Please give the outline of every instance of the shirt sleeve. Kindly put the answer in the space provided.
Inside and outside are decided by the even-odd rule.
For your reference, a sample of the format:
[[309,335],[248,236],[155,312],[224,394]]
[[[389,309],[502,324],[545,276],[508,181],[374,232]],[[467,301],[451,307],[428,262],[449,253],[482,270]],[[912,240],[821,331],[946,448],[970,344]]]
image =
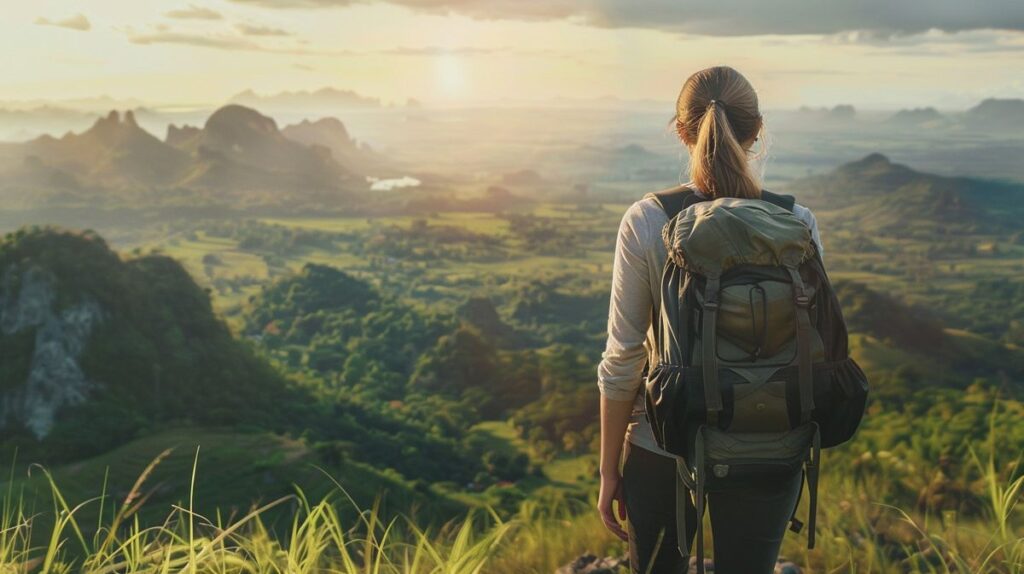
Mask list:
[[651,321],[653,301],[649,268],[645,250],[645,234],[649,234],[646,218],[639,203],[633,204],[623,217],[619,227],[613,264],[612,283],[608,320],[608,338],[598,369],[598,384],[601,394],[610,399],[623,401],[634,400],[641,384],[641,375],[648,355],[644,344]]
[[815,216],[811,210],[799,204],[795,206],[794,211],[803,222],[811,229],[812,239],[817,246],[822,259],[824,258],[824,248],[821,239],[818,225]]

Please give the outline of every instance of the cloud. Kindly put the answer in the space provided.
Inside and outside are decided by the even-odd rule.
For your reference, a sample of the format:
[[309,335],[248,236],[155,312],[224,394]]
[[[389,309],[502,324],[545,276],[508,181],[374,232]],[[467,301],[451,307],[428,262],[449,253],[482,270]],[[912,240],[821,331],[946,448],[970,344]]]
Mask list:
[[236,24],[236,29],[243,34],[249,36],[291,36],[293,33],[283,29],[265,26],[242,23]]
[[330,50],[283,45],[267,45],[245,36],[259,37],[291,35],[289,31],[239,24],[237,28],[244,36],[198,34],[172,31],[165,25],[152,26],[148,31],[140,32],[128,27],[122,30],[127,36],[129,42],[140,45],[173,44],[216,49],[250,51],[287,55],[302,56],[359,57],[370,55],[431,57],[445,55],[472,56],[487,56],[497,54],[514,54],[524,56],[567,57],[572,53],[552,50],[537,50],[503,47],[499,48],[471,46],[442,47],[436,46],[410,47],[401,46],[387,49],[354,51],[350,50]]
[[177,9],[166,12],[165,16],[170,18],[179,19],[206,20],[219,20],[223,19],[222,14],[214,10],[192,4],[185,8]]
[[490,48],[467,46],[448,48],[436,46],[427,46],[423,47],[399,47],[375,51],[375,53],[386,55],[403,56],[428,56],[451,55],[484,55],[498,53],[514,52],[514,50],[503,48]]
[[129,27],[122,30],[126,35],[129,42],[139,45],[173,44],[214,49],[261,52],[274,54],[308,56],[335,56],[339,57],[359,55],[360,53],[344,50],[322,50],[283,46],[275,46],[262,44],[243,36],[199,34],[171,31],[160,25],[144,32],[139,32]]
[[64,19],[53,20],[43,17],[39,17],[33,22],[37,25],[41,25],[58,27],[80,31],[87,31],[91,29],[91,23],[85,15],[80,13]]
[[478,57],[511,55],[525,57],[563,58],[575,59],[581,53],[569,50],[537,49],[504,46],[500,47],[485,47],[468,45],[447,47],[427,45],[413,47],[405,46],[361,52],[359,54],[372,54],[388,56],[430,57],[445,56],[455,56]]
[[131,43],[140,45],[163,44],[178,44],[220,49],[237,50],[264,50],[261,46],[242,38],[194,34],[166,31],[159,31],[152,33],[129,33],[128,39]]
[[[918,33],[933,29],[949,32],[987,28],[1024,31],[1024,3],[1019,0],[989,0],[985,2],[971,2],[963,0],[658,0],[546,0],[542,1],[516,0],[380,0],[388,3],[432,13],[454,13],[482,19],[552,20],[565,19],[607,28],[643,28],[690,34],[725,36],[776,34],[832,34],[855,30],[862,30],[897,35]],[[232,0],[239,3],[254,4],[276,8],[309,8],[342,7],[367,3],[371,0]]]
[[933,29],[923,33],[910,35],[896,35],[858,31],[834,34],[826,37],[825,41],[836,44],[858,45],[875,48],[885,48],[885,54],[900,53],[909,55],[938,56],[942,57],[970,52],[975,53],[1012,53],[1024,51],[1024,35],[1019,32],[989,29],[960,31],[948,33]]

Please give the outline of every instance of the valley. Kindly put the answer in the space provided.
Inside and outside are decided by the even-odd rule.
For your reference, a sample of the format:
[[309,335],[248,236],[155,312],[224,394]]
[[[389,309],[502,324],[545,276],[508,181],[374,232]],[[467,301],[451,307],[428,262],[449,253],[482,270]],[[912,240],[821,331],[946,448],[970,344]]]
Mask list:
[[[589,147],[543,142],[528,159],[503,160],[493,148],[460,168],[437,160],[444,148],[395,151],[359,142],[339,120],[299,121],[284,127],[253,109],[230,105],[213,113],[201,128],[170,127],[164,141],[147,134],[130,113],[105,115],[83,134],[4,145],[0,194],[16,208],[0,215],[6,234],[0,243],[0,395],[1,455],[13,464],[0,486],[31,505],[50,496],[50,479],[32,463],[44,464],[70,505],[82,503],[81,524],[102,524],[105,514],[88,500],[105,491],[121,499],[153,458],[173,448],[149,474],[139,521],[155,524],[190,499],[202,516],[235,515],[300,490],[308,500],[337,497],[340,522],[357,523],[369,507],[384,521],[407,514],[440,537],[467,513],[484,512],[525,527],[514,539],[537,550],[534,561],[500,552],[494,563],[546,573],[585,550],[621,552],[590,512],[597,483],[597,391],[593,374],[604,344],[612,254],[619,220],[631,202],[674,181],[672,157],[636,144]],[[1007,484],[1020,474],[1014,461],[1024,441],[1024,239],[1024,187],[1005,163],[1000,179],[934,173],[874,151],[838,159],[833,149],[765,180],[771,190],[791,194],[814,211],[821,226],[826,265],[853,333],[851,348],[872,382],[871,410],[856,440],[825,455],[823,547],[808,552],[797,537],[786,538],[786,555],[823,569],[883,563],[886,572],[928,560],[922,541],[953,535],[952,519],[983,533],[994,521],[988,479]],[[95,324],[77,341],[50,345],[42,327],[76,308],[95,305]],[[304,507],[284,504],[264,513],[264,528],[282,538]],[[574,525],[554,549],[531,537],[565,522]],[[921,534],[878,505],[888,505],[924,522],[944,517]],[[374,190],[370,177],[415,177],[421,185]],[[960,552],[981,555],[989,549],[981,535],[962,534]],[[54,395],[25,383],[42,377],[69,393]],[[52,423],[23,408],[43,403]],[[468,520],[480,537],[494,528]]]

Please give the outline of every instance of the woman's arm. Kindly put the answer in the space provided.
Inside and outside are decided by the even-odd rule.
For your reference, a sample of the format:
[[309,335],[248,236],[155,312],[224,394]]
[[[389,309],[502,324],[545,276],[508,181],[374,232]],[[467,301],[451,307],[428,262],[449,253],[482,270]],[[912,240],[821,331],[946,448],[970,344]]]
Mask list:
[[[601,481],[598,508],[606,528],[621,539],[626,540],[627,535],[620,522],[626,520],[626,513],[622,490],[619,463],[624,442],[625,432],[629,422],[634,401],[618,401],[602,396],[600,402],[601,438],[601,456],[600,469]],[[617,514],[613,508],[613,502],[617,502]]]
[[[608,326],[608,339],[601,363],[598,368],[598,383],[601,394],[601,486],[598,509],[607,528],[622,539],[627,536],[619,521],[627,518],[621,492],[619,465],[626,431],[635,399],[641,383],[641,376],[647,353],[644,344],[650,324],[653,301],[644,242],[649,232],[641,206],[637,202],[627,211],[621,222],[616,244]],[[618,501],[617,517],[613,509],[613,501]]]

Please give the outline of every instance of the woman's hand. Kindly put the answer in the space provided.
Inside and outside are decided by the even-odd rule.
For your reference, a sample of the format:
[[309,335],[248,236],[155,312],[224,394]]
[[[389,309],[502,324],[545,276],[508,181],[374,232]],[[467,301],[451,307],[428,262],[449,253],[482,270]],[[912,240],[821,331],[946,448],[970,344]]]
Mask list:
[[[600,400],[601,440],[600,473],[601,478],[598,509],[604,523],[608,530],[624,541],[629,537],[619,521],[625,521],[627,517],[622,488],[622,479],[619,462],[624,444],[624,439],[633,404],[632,400],[622,401],[612,400],[603,395]],[[617,518],[613,504],[618,501]]]
[[[615,471],[607,474],[602,473],[598,505],[598,510],[607,529],[623,541],[628,539],[627,534],[620,521],[625,521],[627,517],[622,488],[622,478],[619,472]],[[613,505],[616,501],[618,506],[617,515]]]

